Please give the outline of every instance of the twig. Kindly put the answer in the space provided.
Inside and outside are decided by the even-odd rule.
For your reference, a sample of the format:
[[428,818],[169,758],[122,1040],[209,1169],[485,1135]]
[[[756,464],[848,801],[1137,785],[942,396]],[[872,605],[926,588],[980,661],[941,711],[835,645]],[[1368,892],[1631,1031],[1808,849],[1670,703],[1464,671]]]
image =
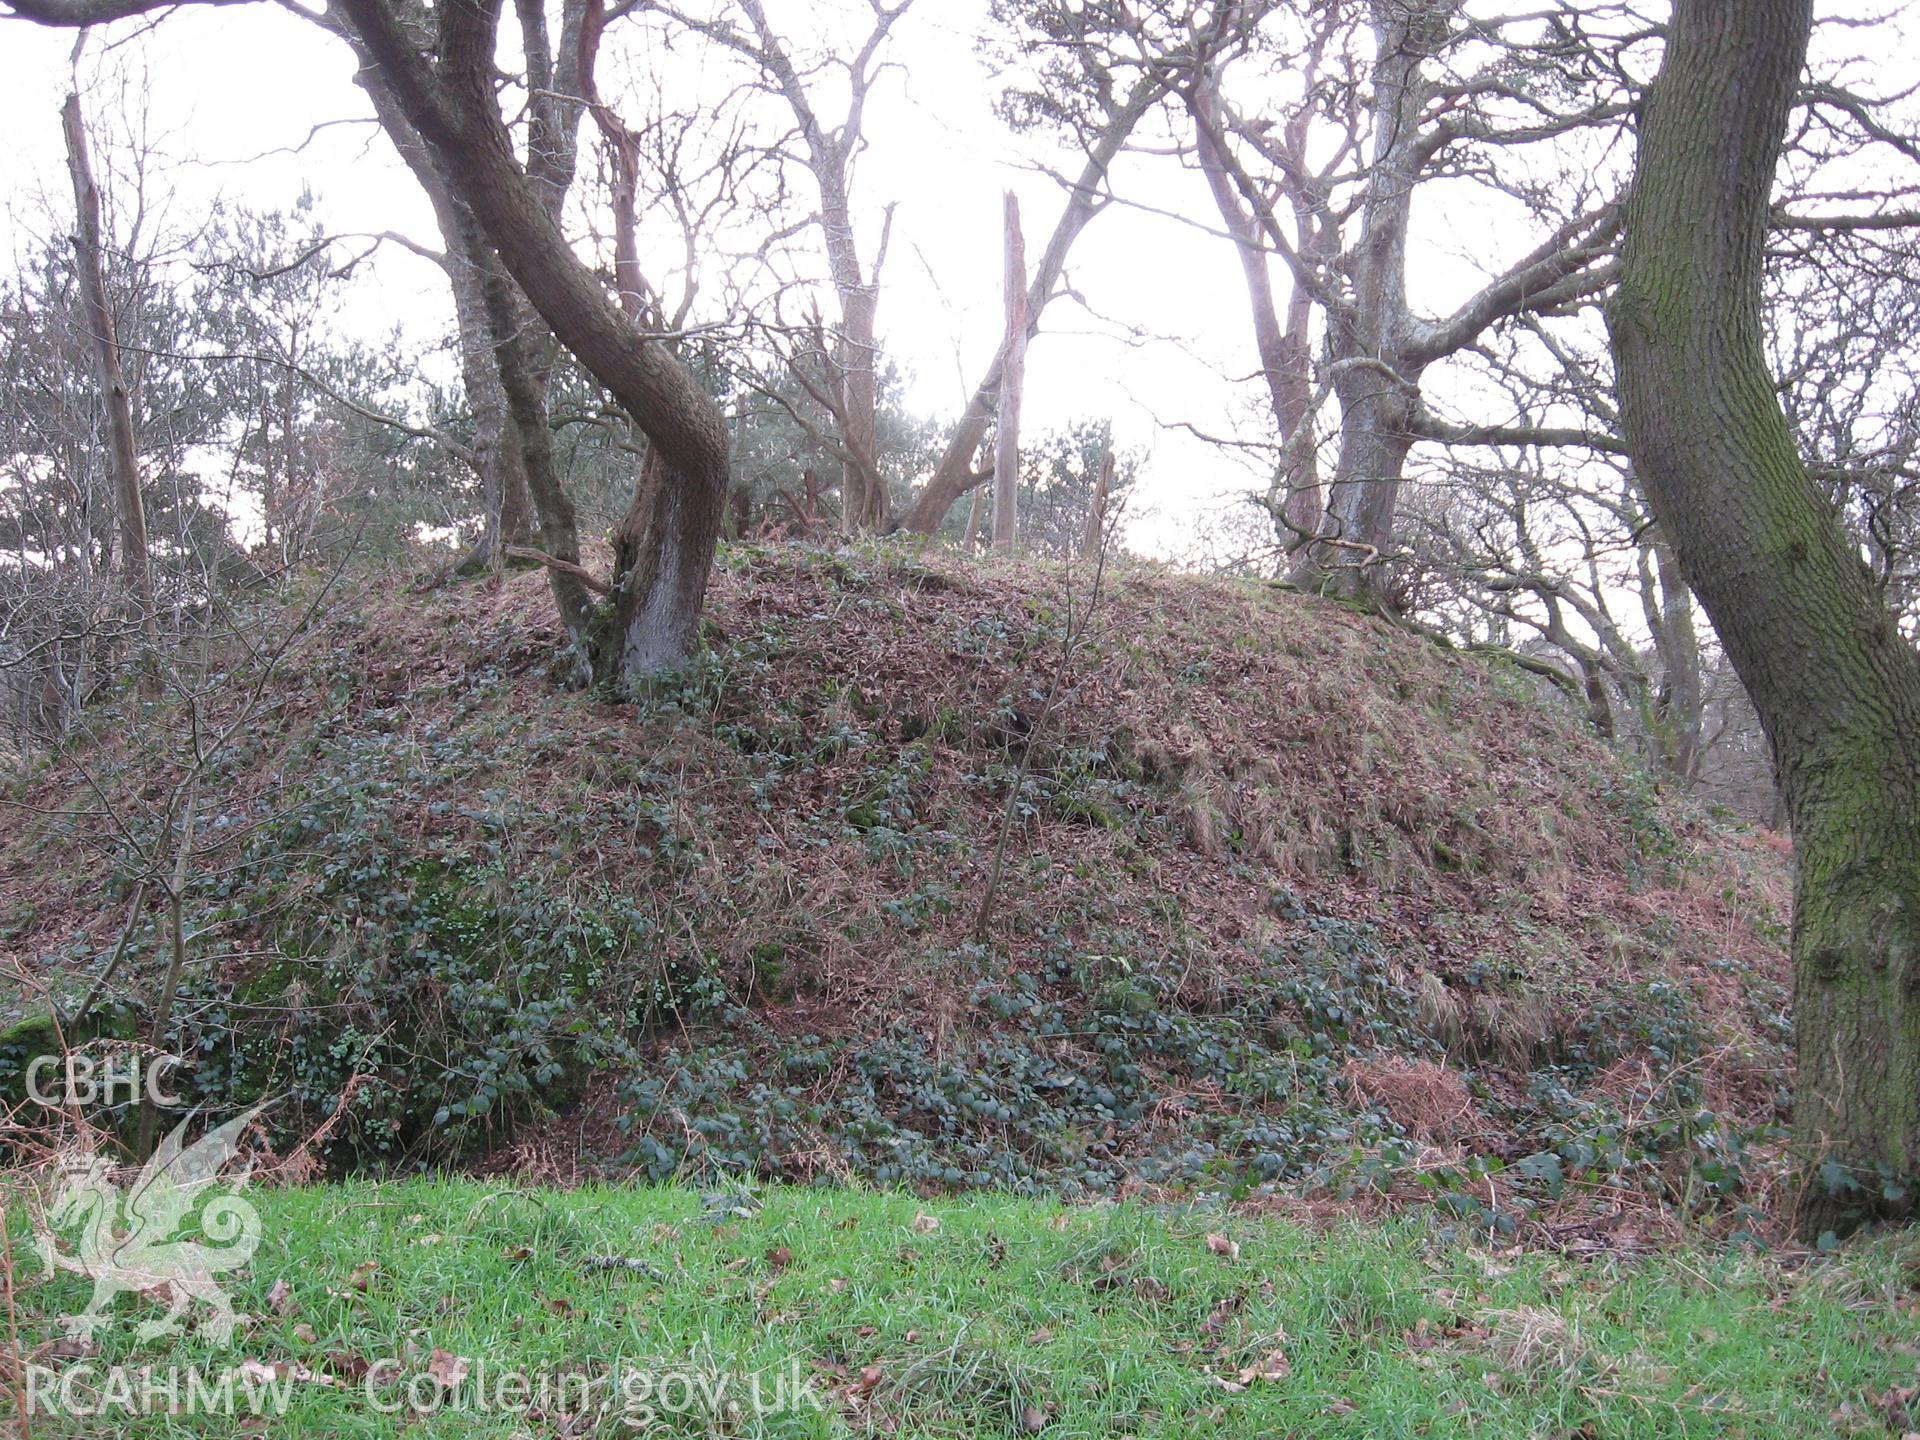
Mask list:
[[6,1349],[11,1387],[13,1391],[20,1440],[31,1440],[31,1433],[24,1363],[21,1356],[15,1295],[14,1251],[11,1242],[8,1208],[4,1197],[0,1197],[0,1282],[4,1283],[7,1332]]

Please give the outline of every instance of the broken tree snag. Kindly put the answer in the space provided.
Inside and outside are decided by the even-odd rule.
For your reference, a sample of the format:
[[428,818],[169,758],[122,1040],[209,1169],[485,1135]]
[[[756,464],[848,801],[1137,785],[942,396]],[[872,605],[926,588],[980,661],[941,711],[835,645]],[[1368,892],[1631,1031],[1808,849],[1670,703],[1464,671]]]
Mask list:
[[1081,549],[1082,559],[1090,562],[1096,560],[1104,548],[1106,520],[1110,492],[1115,466],[1114,452],[1110,443],[1103,453],[1087,518]]
[[979,549],[979,532],[983,513],[985,490],[984,486],[975,486],[971,496],[962,533],[962,549],[971,552]]
[[1024,246],[1017,198],[1010,190],[1005,197],[1005,271],[1006,331],[1002,380],[999,391],[994,464],[993,549],[1011,551],[1017,539],[1017,500],[1019,469],[1019,427],[1028,334],[1028,301]]
[[99,192],[92,171],[79,95],[72,92],[61,110],[68,162],[76,202],[76,229],[72,241],[97,381],[107,414],[110,453],[123,575],[141,629],[151,640],[155,633],[156,620],[147,533],[130,396],[121,365],[120,348],[104,277]]

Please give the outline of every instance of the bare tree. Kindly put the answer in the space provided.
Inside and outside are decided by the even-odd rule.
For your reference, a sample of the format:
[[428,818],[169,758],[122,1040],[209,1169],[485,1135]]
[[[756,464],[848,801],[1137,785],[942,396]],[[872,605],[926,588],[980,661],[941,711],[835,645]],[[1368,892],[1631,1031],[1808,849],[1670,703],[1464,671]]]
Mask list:
[[[656,8],[747,60],[764,86],[780,96],[790,111],[820,203],[811,220],[820,232],[840,313],[832,342],[833,404],[845,458],[842,466],[843,524],[856,533],[883,531],[892,524],[888,488],[877,451],[876,417],[880,347],[877,336],[877,317],[891,206],[870,262],[864,260],[854,213],[854,162],[866,143],[864,124],[869,97],[883,67],[882,54],[890,34],[914,0],[867,0],[873,16],[868,31],[849,56],[829,56],[805,65],[796,62],[790,43],[774,29],[760,0],[730,0],[723,10],[736,10],[746,23],[742,30],[723,16],[707,17],[661,5]],[[824,119],[818,90],[825,73],[843,74],[848,97],[839,124]]]
[[[1422,379],[1431,366],[1462,354],[1502,323],[1583,303],[1608,284],[1617,211],[1598,178],[1574,178],[1547,195],[1502,181],[1502,155],[1622,121],[1632,102],[1613,55],[1639,32],[1608,40],[1599,29],[1625,12],[1610,6],[1583,14],[1469,16],[1455,0],[1358,0],[1317,10],[1300,38],[1290,10],[1260,7],[1261,32],[1248,36],[1240,7],[1222,7],[1184,92],[1199,160],[1248,273],[1263,361],[1282,437],[1296,441],[1324,396],[1339,407],[1337,456],[1317,528],[1307,531],[1296,520],[1318,508],[1303,445],[1287,444],[1269,508],[1297,559],[1294,578],[1305,586],[1377,605],[1387,603],[1396,506],[1409,451],[1421,437]],[[1444,317],[1423,316],[1408,289],[1408,252],[1413,200],[1420,186],[1438,177],[1471,176],[1524,198],[1540,217],[1535,245]],[[1228,93],[1235,57],[1257,47],[1295,58],[1308,89],[1290,108],[1242,112]],[[1298,379],[1309,305],[1324,332],[1324,356],[1311,398]],[[1260,276],[1267,254],[1281,261],[1294,288],[1283,329]]]
[[[76,207],[76,228],[73,246],[100,391],[107,415],[122,572],[139,624],[150,641],[156,636],[157,620],[140,465],[129,390],[122,368],[120,344],[104,271],[100,197],[93,173],[79,94],[69,93],[61,113]],[[81,46],[77,41],[73,55],[77,64]]]
[[[562,173],[570,174],[572,159],[563,118],[536,103],[525,165],[516,159],[492,86],[500,6],[450,7],[438,11],[430,49],[422,51],[397,8],[381,0],[343,0],[340,7],[410,125],[432,147],[512,279],[562,343],[611,392],[648,438],[661,483],[636,488],[636,502],[649,505],[646,524],[624,527],[617,545],[608,624],[599,620],[575,546],[564,544],[572,519],[570,504],[554,480],[532,379],[540,367],[528,358],[509,294],[496,278],[487,289],[497,347],[509,357],[502,373],[544,533],[564,543],[550,570],[561,609],[600,673],[633,680],[692,655],[714,546],[720,532],[730,472],[726,428],[718,406],[681,361],[632,321],[568,245],[558,223]],[[553,60],[541,47],[540,7],[525,0],[522,33],[533,80],[553,77]],[[563,44],[561,64],[574,63]]]

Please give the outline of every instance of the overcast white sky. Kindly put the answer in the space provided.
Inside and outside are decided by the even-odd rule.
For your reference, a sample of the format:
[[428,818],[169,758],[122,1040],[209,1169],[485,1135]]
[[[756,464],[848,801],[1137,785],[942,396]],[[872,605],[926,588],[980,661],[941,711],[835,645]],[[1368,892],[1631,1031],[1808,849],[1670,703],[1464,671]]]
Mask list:
[[[278,208],[311,191],[321,225],[336,234],[398,230],[437,246],[431,214],[405,171],[372,124],[313,127],[370,113],[344,45],[270,3],[215,9],[180,8],[155,27],[130,21],[95,33],[81,76],[94,78],[87,105],[109,148],[126,126],[125,77],[145,77],[147,120],[176,226],[187,230],[218,196]],[[1267,422],[1254,384],[1224,385],[1222,375],[1245,379],[1256,367],[1238,266],[1225,243],[1164,218],[1117,208],[1095,221],[1072,259],[1069,278],[1091,308],[1057,302],[1030,357],[1028,425],[1040,429],[1077,417],[1111,416],[1122,442],[1150,452],[1131,537],[1141,548],[1175,552],[1191,532],[1196,505],[1217,510],[1259,483],[1255,472],[1167,426],[1185,420],[1210,432],[1260,434]],[[1010,135],[991,112],[999,87],[974,48],[986,0],[923,0],[896,31],[892,70],[873,98],[859,183],[870,255],[883,201],[898,201],[881,309],[882,338],[889,355],[913,375],[912,403],[929,415],[954,415],[992,352],[1000,331],[1000,192],[1012,187],[1022,198],[1030,247],[1039,248],[1059,209],[1059,189],[1031,167],[1046,142]],[[0,21],[0,196],[0,256],[71,215],[57,113],[69,83],[70,33]],[[1425,203],[1415,292],[1422,309],[1442,313],[1533,241],[1483,202],[1465,206]],[[389,247],[363,272],[343,321],[378,334],[397,320],[424,341],[450,323],[444,280],[429,263]],[[1214,220],[1204,185],[1163,158],[1128,159],[1118,184],[1154,205]],[[775,24],[803,35],[844,0],[767,0]],[[604,85],[609,99],[629,113],[616,84]]]
[[[994,349],[1000,325],[1000,193],[1010,187],[1022,197],[1030,243],[1037,251],[1059,210],[1059,188],[1030,168],[1045,142],[1011,137],[990,109],[998,87],[973,48],[985,0],[924,0],[897,32],[892,70],[870,104],[870,147],[859,174],[871,252],[881,201],[898,200],[880,318],[887,352],[913,375],[912,402],[931,415],[955,414]],[[370,114],[345,47],[293,14],[265,4],[215,10],[184,7],[150,30],[130,21],[94,34],[82,79],[109,69],[147,78],[149,126],[172,189],[171,221],[185,228],[219,195],[260,207],[284,207],[311,190],[322,225],[336,233],[400,230],[437,246],[430,212],[396,157],[371,125],[312,130],[324,122]],[[1171,221],[1114,210],[1084,236],[1069,275],[1104,321],[1068,302],[1056,303],[1030,359],[1028,424],[1039,429],[1077,417],[1112,416],[1122,441],[1150,451],[1135,539],[1157,550],[1177,545],[1178,533],[1150,514],[1230,501],[1255,478],[1218,453],[1162,427],[1180,419],[1220,432],[1259,412],[1253,390],[1227,391],[1219,374],[1247,375],[1255,366],[1238,270],[1229,249]],[[29,233],[67,224],[72,206],[61,156],[58,109],[69,85],[71,34],[0,21],[0,189],[11,213],[0,214],[0,254],[13,253]],[[390,249],[365,271],[348,318],[377,333],[397,318],[424,340],[449,322],[444,281],[429,263]],[[1129,161],[1151,202],[1212,218],[1205,188],[1164,161]],[[103,82],[87,97],[90,115],[109,145],[125,126],[118,83]],[[768,0],[775,23],[805,29],[821,10],[812,0]],[[1130,342],[1126,327],[1173,342]]]

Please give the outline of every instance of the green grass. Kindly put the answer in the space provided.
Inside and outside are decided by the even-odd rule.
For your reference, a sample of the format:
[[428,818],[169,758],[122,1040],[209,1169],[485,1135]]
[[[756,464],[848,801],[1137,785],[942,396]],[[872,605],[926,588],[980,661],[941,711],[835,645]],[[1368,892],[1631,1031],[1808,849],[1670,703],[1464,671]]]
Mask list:
[[[239,1307],[260,1318],[224,1350],[199,1337],[139,1342],[132,1327],[159,1312],[147,1301],[121,1296],[92,1358],[45,1361],[100,1378],[106,1366],[201,1366],[215,1373],[250,1361],[351,1377],[374,1362],[399,1361],[400,1383],[371,1391],[385,1405],[433,1394],[458,1357],[472,1368],[440,1414],[380,1414],[363,1379],[337,1386],[295,1379],[284,1418],[34,1416],[32,1435],[541,1436],[633,1434],[617,1420],[479,1413],[470,1403],[477,1374],[625,1371],[629,1376],[730,1376],[735,1397],[756,1372],[767,1386],[797,1364],[823,1402],[769,1414],[658,1413],[656,1433],[750,1435],[1343,1436],[1827,1436],[1857,1416],[1861,1434],[1889,1435],[1885,1392],[1916,1381],[1920,1242],[1888,1236],[1795,1269],[1754,1255],[1677,1251],[1642,1263],[1500,1253],[1416,1219],[1313,1231],[1280,1221],[1133,1205],[1075,1208],[987,1195],[947,1202],[890,1194],[782,1188],[743,1202],[677,1189],[547,1191],[425,1179],[256,1193],[265,1235],[249,1269],[229,1286]],[[71,1274],[49,1281],[18,1244],[22,1347],[48,1344],[91,1292]],[[681,1409],[685,1380],[674,1378],[668,1408]]]

